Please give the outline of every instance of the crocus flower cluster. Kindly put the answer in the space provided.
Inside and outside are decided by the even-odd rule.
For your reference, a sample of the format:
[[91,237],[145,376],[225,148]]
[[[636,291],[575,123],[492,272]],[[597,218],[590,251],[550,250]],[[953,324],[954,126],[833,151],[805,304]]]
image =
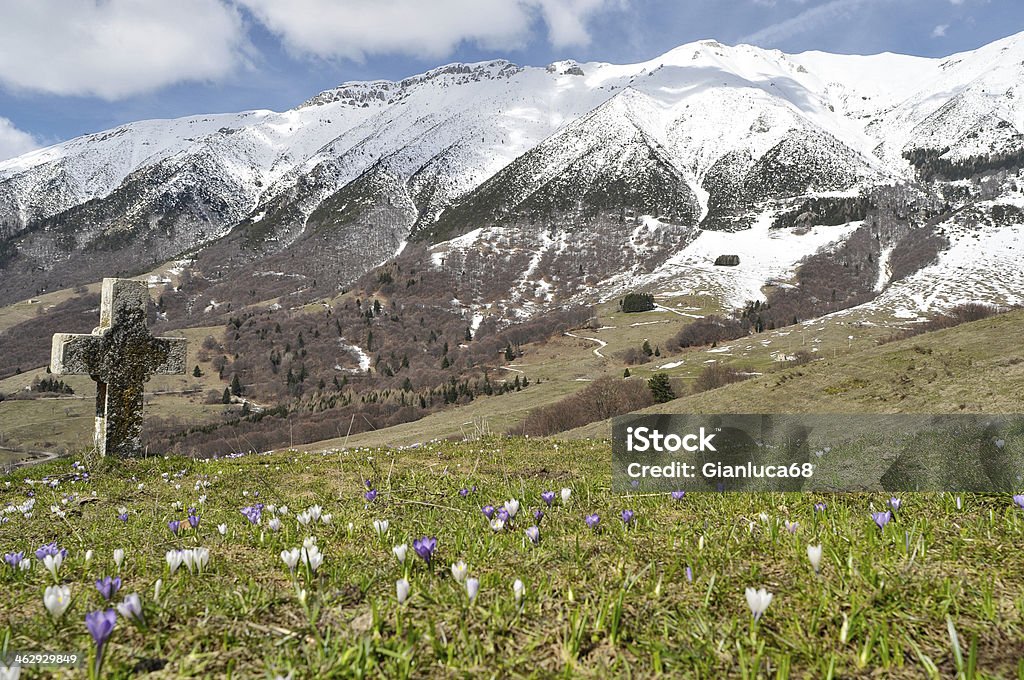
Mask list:
[[261,518],[263,507],[264,507],[262,503],[257,503],[253,505],[244,507],[239,511],[247,518],[252,525],[259,525],[261,522]]
[[190,573],[202,574],[209,562],[210,556],[209,550],[201,547],[190,549],[168,551],[165,555],[171,577],[183,563]]

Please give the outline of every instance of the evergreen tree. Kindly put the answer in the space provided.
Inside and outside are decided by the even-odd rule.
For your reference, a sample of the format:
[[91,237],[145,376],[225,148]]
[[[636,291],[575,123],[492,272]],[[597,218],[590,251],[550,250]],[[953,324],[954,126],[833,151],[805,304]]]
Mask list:
[[631,374],[629,369],[627,368],[624,370],[623,377],[626,378],[630,377]]
[[230,388],[230,393],[235,396],[241,396],[243,393],[243,389],[237,374],[234,374],[232,380]]
[[673,400],[676,396],[671,386],[668,374],[662,372],[654,374],[648,381],[648,386],[656,403],[664,403]]
[[649,357],[653,355],[653,351],[648,340],[645,340],[641,348],[645,355]]
[[203,374],[198,364],[194,366],[194,371],[193,369],[192,375],[197,378],[202,377]]
[[229,404],[231,401],[231,394],[229,388],[225,388],[222,397],[222,404]]

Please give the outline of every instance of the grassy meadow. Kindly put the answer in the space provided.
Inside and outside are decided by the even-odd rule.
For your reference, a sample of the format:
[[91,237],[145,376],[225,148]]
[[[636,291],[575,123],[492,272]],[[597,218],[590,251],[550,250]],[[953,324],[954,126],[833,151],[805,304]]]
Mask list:
[[[359,449],[322,453],[283,452],[208,461],[186,459],[86,460],[76,469],[67,458],[17,471],[0,482],[0,554],[24,552],[28,570],[0,564],[0,651],[70,651],[95,655],[85,615],[123,605],[138,593],[142,621],[119,613],[103,654],[103,677],[401,677],[1024,678],[1024,511],[1007,495],[904,494],[892,520],[880,530],[870,513],[888,508],[888,494],[825,495],[763,494],[617,495],[610,492],[610,448],[603,442],[487,438],[476,442],[430,444],[410,449]],[[56,621],[44,605],[44,589],[56,583],[70,588],[71,604]],[[53,540],[68,553],[54,576],[38,561],[34,551]],[[496,530],[481,510],[518,499],[518,513]],[[167,558],[198,547],[208,550],[208,563],[180,564],[172,575]],[[762,587],[774,597],[756,620],[744,592]],[[311,548],[292,572],[280,555],[305,543]],[[94,583],[105,576],[122,579],[108,603]],[[437,539],[430,563],[417,554],[413,542],[425,537]],[[22,677],[85,677],[87,671],[47,669]],[[808,545],[822,545],[819,576],[808,559]],[[410,585],[403,604],[395,584],[402,578]],[[398,545],[408,546],[402,563],[395,554]],[[114,562],[115,550],[125,551],[120,568]],[[526,532],[539,527],[536,545]],[[554,491],[550,507],[540,494]],[[596,530],[584,519],[597,514]],[[518,603],[513,583],[523,583]]]

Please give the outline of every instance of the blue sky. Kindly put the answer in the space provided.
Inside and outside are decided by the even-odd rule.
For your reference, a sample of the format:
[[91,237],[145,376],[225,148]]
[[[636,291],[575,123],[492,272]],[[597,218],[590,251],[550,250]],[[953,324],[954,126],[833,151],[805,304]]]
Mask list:
[[730,44],[747,42],[790,52],[813,50],[866,54],[887,51],[937,57],[974,48],[1024,29],[1024,1],[1010,0],[287,0],[0,0],[0,160],[43,145],[134,120],[261,108],[284,110],[327,88],[347,80],[406,77],[443,63],[504,57],[521,64],[540,65],[566,58],[624,63],[647,60],[683,43],[711,37]]

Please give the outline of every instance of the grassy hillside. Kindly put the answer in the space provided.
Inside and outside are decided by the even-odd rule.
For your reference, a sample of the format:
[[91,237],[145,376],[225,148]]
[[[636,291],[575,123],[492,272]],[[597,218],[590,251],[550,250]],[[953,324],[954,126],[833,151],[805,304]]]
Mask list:
[[[86,613],[114,608],[133,592],[139,594],[143,624],[118,615],[105,655],[104,677],[350,677],[840,677],[939,678],[975,669],[986,677],[1020,677],[1024,670],[1024,564],[1016,557],[1024,532],[1024,515],[1007,496],[907,494],[895,519],[879,531],[869,513],[889,500],[877,495],[692,494],[676,501],[667,495],[614,495],[609,491],[608,448],[600,443],[484,439],[476,443],[430,445],[411,450],[362,449],[327,455],[290,452],[208,461],[154,458],[73,468],[63,460],[16,472],[0,490],[6,523],[0,525],[0,554],[23,552],[32,566],[24,572],[0,563],[0,590],[5,596],[0,632],[6,650],[70,651],[89,657],[93,644],[85,625]],[[313,538],[324,561],[315,571],[300,566],[293,575],[279,555]],[[41,593],[54,582],[70,588],[71,605],[55,625],[44,606]],[[480,507],[517,498],[520,510],[508,527],[493,531]],[[208,564],[199,572],[183,564],[172,575],[165,556],[196,547],[208,550]],[[34,551],[53,540],[68,554],[54,577],[39,563]],[[758,622],[748,609],[745,588],[764,588],[774,596]],[[451,565],[461,560],[480,589],[474,601],[452,574]],[[417,556],[411,542],[426,535],[438,541],[431,564]],[[105,576],[120,577],[120,590],[107,602],[94,583]],[[808,545],[823,546],[819,577],[806,556]],[[295,516],[315,504],[322,518],[303,526]],[[411,586],[407,602],[396,602],[396,580],[406,578]],[[255,525],[240,510],[265,503]],[[392,546],[408,545],[404,563],[397,561]],[[519,578],[525,593],[517,605],[512,587]],[[539,526],[539,541],[532,545],[524,530]],[[32,493],[35,505],[28,518],[20,511]],[[583,519],[590,513],[600,517],[596,532]],[[198,516],[196,529],[185,522],[188,507]],[[381,537],[374,528],[374,519],[390,523]],[[125,550],[120,567],[112,559],[115,549]],[[171,520],[182,521],[177,536],[168,527]],[[625,509],[635,513],[627,525],[620,516]],[[80,669],[53,677],[83,677]],[[555,491],[551,508],[540,496]],[[377,493],[368,500],[364,479]]]
[[[827,357],[801,366],[772,371],[752,379],[699,394],[690,395],[643,410],[652,413],[800,413],[809,412],[864,413],[934,413],[961,412],[1020,413],[1024,407],[1024,309],[903,340]],[[610,423],[596,423],[564,433],[565,438],[610,437]]]

